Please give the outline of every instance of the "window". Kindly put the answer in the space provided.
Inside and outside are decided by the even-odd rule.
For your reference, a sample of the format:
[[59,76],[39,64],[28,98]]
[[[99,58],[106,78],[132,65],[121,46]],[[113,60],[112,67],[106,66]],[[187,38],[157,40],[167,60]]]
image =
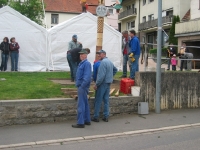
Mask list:
[[146,22],[146,16],[144,16],[142,21],[143,23]]
[[130,10],[131,9],[131,5],[127,6],[126,5],[127,10]]
[[170,11],[166,11],[166,16],[173,16],[173,10],[168,10]]
[[51,14],[51,23],[54,24],[58,24],[59,15],[57,14]]
[[143,0],[143,5],[145,5],[146,4],[146,0]]
[[127,30],[134,28],[135,28],[135,21],[130,21],[132,22],[127,22]]
[[153,2],[155,0],[149,0],[149,3]]
[[154,14],[150,14],[152,15],[148,15],[148,21],[154,20]]
[[109,8],[109,10],[108,8],[109,14],[113,14],[113,9]]

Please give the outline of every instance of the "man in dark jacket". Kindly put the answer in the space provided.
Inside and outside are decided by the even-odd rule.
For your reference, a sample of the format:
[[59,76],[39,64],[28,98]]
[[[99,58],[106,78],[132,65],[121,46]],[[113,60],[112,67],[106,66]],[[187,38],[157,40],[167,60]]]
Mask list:
[[2,55],[2,60],[0,70],[2,71],[6,71],[7,69],[7,64],[9,56],[9,49],[10,51],[9,46],[9,40],[6,36],[3,40],[3,41],[0,46],[0,50],[2,51],[1,57]]
[[[187,69],[187,60],[181,60],[180,69],[181,72],[183,69],[183,67],[186,71]],[[181,48],[185,50],[184,51],[185,53],[189,53],[189,49],[187,48],[185,43],[183,43]],[[180,58],[183,58],[181,54]]]
[[177,52],[176,49],[173,45],[173,43],[170,43],[170,45],[167,50],[167,58],[169,58],[168,61],[168,69],[166,70],[170,70],[171,60],[172,57],[175,53],[176,56]]
[[[67,54],[67,59],[69,64],[71,73],[71,80],[73,83],[75,79],[76,81],[76,75],[78,64],[79,64],[81,60],[80,59],[80,54],[79,52],[83,49],[81,48],[75,48],[70,50],[67,52],[68,56]],[[89,48],[85,48],[85,49],[88,53],[88,54],[90,53],[90,49]]]

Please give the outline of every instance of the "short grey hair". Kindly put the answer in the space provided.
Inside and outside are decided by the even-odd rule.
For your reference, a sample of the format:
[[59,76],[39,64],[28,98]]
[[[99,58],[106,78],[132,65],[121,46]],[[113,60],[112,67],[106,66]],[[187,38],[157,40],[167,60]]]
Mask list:
[[128,31],[126,30],[121,33],[123,34],[128,34]]

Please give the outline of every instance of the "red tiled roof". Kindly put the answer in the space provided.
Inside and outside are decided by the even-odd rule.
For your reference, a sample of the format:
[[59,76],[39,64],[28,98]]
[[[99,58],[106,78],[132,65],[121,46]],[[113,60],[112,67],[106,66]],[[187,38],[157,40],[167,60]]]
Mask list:
[[[45,6],[46,6],[45,10],[48,11],[54,12],[58,12],[75,13],[80,13],[82,12],[82,8],[80,4],[80,0],[44,0]],[[88,11],[92,13],[92,14],[96,14],[96,7],[98,6],[89,6]],[[98,0],[87,0],[87,4],[90,5],[98,5]]]
[[189,21],[190,19],[190,10],[188,10],[188,11],[182,19],[182,21]]

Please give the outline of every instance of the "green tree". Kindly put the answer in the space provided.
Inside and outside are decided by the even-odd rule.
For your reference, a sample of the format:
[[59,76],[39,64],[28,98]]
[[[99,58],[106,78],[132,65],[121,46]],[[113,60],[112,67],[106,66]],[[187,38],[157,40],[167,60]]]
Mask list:
[[178,22],[180,22],[180,17],[178,16],[174,16],[173,18],[172,25],[170,29],[169,41],[170,45],[172,43],[175,45],[179,44],[178,43],[178,39],[179,38],[175,37],[175,24]]
[[0,0],[0,8],[6,5],[7,5],[8,1],[9,0]]
[[33,21],[34,21],[39,24],[42,25],[42,20],[44,17],[43,7],[42,2],[41,0],[27,0],[24,2],[17,1],[11,0],[9,6],[16,10],[27,17]]

